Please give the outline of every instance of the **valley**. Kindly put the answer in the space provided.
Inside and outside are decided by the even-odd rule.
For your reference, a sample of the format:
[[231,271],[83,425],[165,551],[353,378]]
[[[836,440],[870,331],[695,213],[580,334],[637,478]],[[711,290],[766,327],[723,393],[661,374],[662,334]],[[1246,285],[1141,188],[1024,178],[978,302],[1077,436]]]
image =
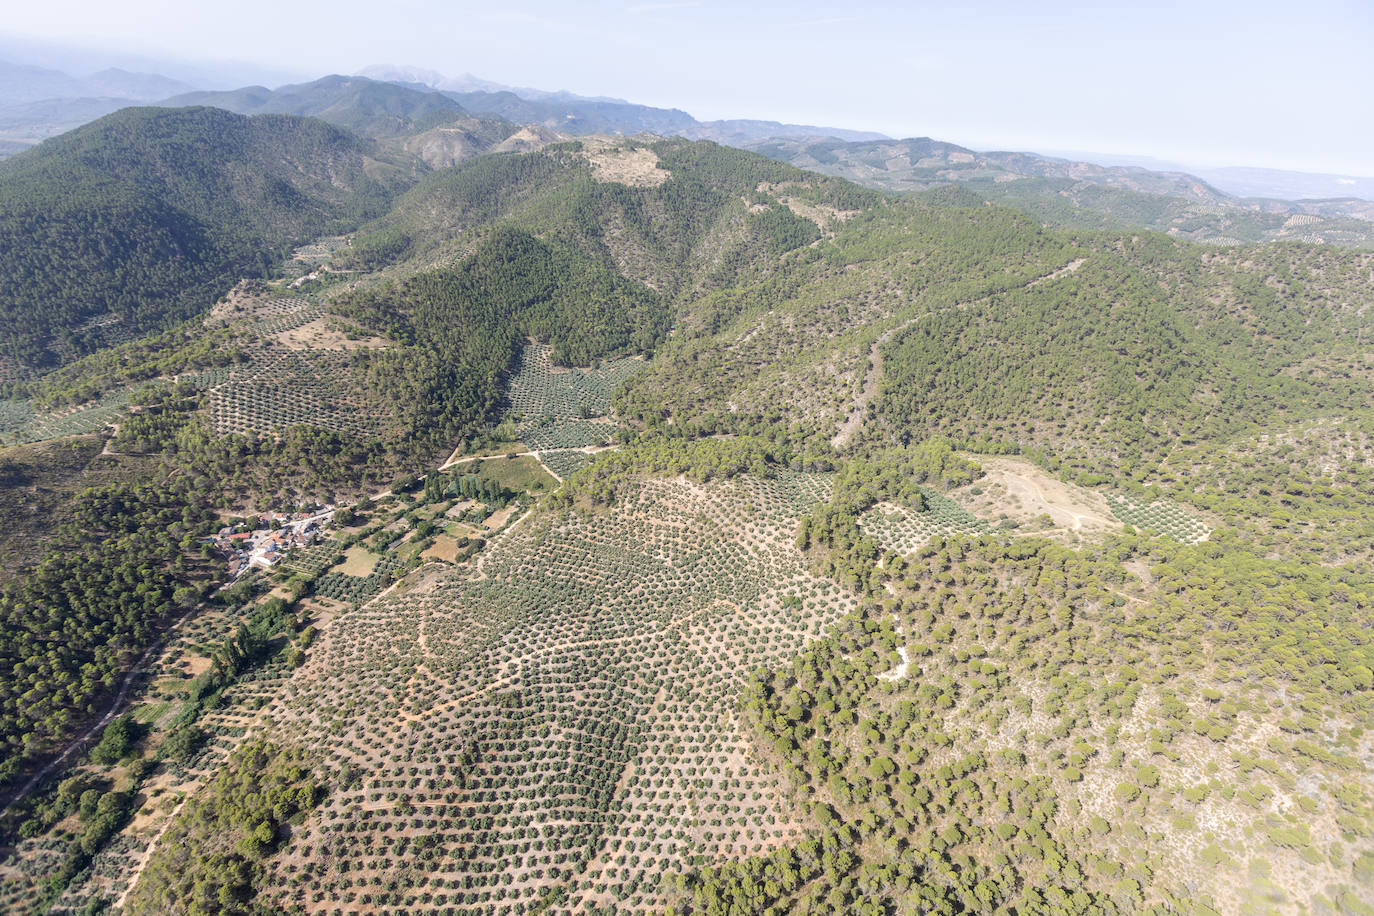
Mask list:
[[1364,914],[1374,885],[1374,449],[1369,250],[1263,236],[1206,246],[1147,220],[1070,225],[1032,215],[972,180],[889,194],[776,160],[697,139],[565,133],[501,121],[459,99],[350,81],[274,94],[238,93],[243,115],[206,107],[118,112],[0,168],[0,230],[17,259],[0,276],[6,372],[0,391],[1,733],[6,794],[0,909],[18,913],[1067,913]]

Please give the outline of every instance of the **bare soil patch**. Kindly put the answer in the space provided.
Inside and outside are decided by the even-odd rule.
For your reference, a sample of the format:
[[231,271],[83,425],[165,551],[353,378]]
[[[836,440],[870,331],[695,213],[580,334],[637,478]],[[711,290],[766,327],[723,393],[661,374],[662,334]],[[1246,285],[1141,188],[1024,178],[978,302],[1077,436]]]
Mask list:
[[487,531],[494,531],[504,526],[517,511],[520,507],[516,504],[512,504],[495,512],[486,520],[485,525]]
[[431,559],[437,559],[452,563],[456,562],[458,548],[456,539],[447,535],[437,535],[434,540],[433,544],[421,554],[422,558]]
[[298,605],[305,613],[311,624],[318,629],[325,629],[338,614],[347,608],[347,603],[320,596],[311,596],[301,600]]
[[189,654],[184,658],[184,663],[191,678],[197,677],[209,670],[212,664],[212,660],[206,656],[195,654]]
[[547,145],[567,139],[565,135],[541,126],[533,125],[527,125],[522,127],[505,140],[492,148],[492,152],[531,152],[542,148]]
[[376,349],[385,348],[389,342],[384,338],[373,336],[362,338],[350,338],[335,325],[336,320],[328,316],[322,316],[297,327],[284,330],[275,336],[276,340],[293,350],[319,349],[334,350]]
[[1039,278],[1026,285],[1028,289],[1058,278],[1065,275],[1074,273],[1086,262],[1086,258],[1079,258],[1070,262],[1063,267]]
[[969,456],[983,466],[986,475],[970,486],[951,494],[960,504],[981,517],[994,520],[1004,516],[1026,526],[1052,533],[1084,535],[1103,533],[1119,526],[1101,494],[1058,480],[1026,460],[1004,457]]
[[460,518],[467,512],[477,504],[474,499],[465,499],[456,503],[446,511],[445,515],[451,518]]
[[616,182],[636,187],[655,187],[664,183],[671,176],[669,171],[658,167],[659,159],[653,151],[644,148],[624,149],[604,147],[588,149],[586,155],[596,180],[604,182]]
[[780,197],[780,201],[795,215],[814,222],[824,231],[832,231],[851,217],[855,215],[860,211],[844,211],[832,206],[812,203],[799,198],[789,197]]

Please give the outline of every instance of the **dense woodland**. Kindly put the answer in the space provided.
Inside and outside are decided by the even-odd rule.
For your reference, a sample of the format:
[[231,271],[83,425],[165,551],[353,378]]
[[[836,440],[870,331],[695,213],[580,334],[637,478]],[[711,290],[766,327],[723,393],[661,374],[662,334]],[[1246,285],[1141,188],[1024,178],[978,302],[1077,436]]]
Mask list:
[[342,311],[405,345],[370,362],[367,384],[390,401],[411,406],[411,435],[434,437],[441,441],[474,437],[495,422],[502,394],[501,381],[528,336],[551,341],[555,359],[565,365],[589,365],[603,358],[650,350],[666,331],[667,309],[654,291],[613,274],[568,247],[551,245],[509,228],[484,239],[474,253],[453,270],[426,272],[396,288],[371,292],[342,305]]
[[[1358,912],[1366,866],[1336,843],[1329,855],[1312,841],[1329,821],[1358,849],[1371,831],[1370,793],[1353,787],[1330,802],[1305,795],[1300,818],[1262,816],[1275,785],[1292,792],[1296,778],[1339,780],[1359,763],[1348,753],[1324,751],[1309,739],[1322,720],[1344,730],[1343,746],[1352,749],[1370,715],[1369,577],[1290,564],[1277,567],[1233,541],[1193,548],[1126,537],[1089,554],[1025,540],[938,540],[912,557],[887,557],[881,567],[863,537],[825,532],[819,559],[831,573],[861,583],[869,598],[857,614],[788,668],[756,675],[744,700],[766,753],[784,770],[825,833],[762,860],[705,871],[685,882],[682,909],[695,912],[887,911],[914,908],[924,912],[1013,910],[1056,913],[1187,909],[1204,913],[1236,898],[1226,873],[1248,861],[1252,872],[1300,854],[1307,867],[1328,866],[1338,879],[1326,901],[1332,912]],[[1203,849],[1206,872],[1174,859],[1157,824],[1172,819],[1177,834],[1196,830],[1194,815],[1210,794],[1248,798],[1254,840]],[[1281,729],[1258,757],[1239,738],[1263,718],[1280,718]],[[1235,761],[1245,776],[1233,782],[1216,779],[1216,765],[1198,766],[1197,758]],[[904,643],[916,663],[899,679],[887,675]],[[1127,569],[1144,560],[1156,582],[1145,589]],[[1112,794],[1105,808],[1098,793],[1105,782]]]
[[[1122,255],[1096,246],[1081,269],[1042,290],[1021,289],[994,296],[981,306],[929,316],[897,334],[885,355],[885,388],[880,412],[893,436],[910,437],[909,431],[932,427],[966,436],[981,434],[1011,441],[1030,439],[1054,448],[1075,465],[1101,460],[1099,470],[1128,478],[1182,440],[1215,439],[1262,421],[1272,422],[1360,403],[1367,395],[1364,381],[1325,378],[1318,383],[1280,371],[1335,345],[1344,323],[1332,303],[1304,295],[1302,252],[1273,251],[1269,275],[1213,269],[1173,243],[1155,238],[1133,243]],[[1198,307],[1199,286],[1221,300]],[[1159,281],[1160,276],[1172,277],[1173,289]]]
[[47,533],[48,552],[34,570],[0,591],[0,616],[4,629],[3,719],[0,726],[6,750],[0,771],[7,780],[17,774],[28,757],[93,714],[138,651],[153,640],[174,614],[198,602],[207,570],[189,557],[197,536],[205,530],[206,515],[172,491],[148,486],[119,486],[87,491],[65,509],[62,520]]

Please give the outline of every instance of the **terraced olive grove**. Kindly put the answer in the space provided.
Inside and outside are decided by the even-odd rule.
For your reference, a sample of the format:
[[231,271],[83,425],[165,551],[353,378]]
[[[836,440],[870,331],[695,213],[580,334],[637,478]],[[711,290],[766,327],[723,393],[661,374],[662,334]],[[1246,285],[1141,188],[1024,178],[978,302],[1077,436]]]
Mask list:
[[788,659],[854,605],[842,588],[809,575],[789,536],[799,516],[827,494],[825,478],[781,472],[776,478],[739,477],[702,486],[678,479],[631,483],[615,513],[537,510],[489,548],[471,572],[424,566],[398,589],[334,620],[264,721],[265,731],[324,748],[332,792],[274,868],[275,902],[325,914],[362,908],[433,912],[522,912],[541,904],[556,912],[601,909],[650,911],[659,907],[661,874],[688,866],[697,856],[754,855],[798,838],[803,830],[741,732],[735,702],[750,670]]

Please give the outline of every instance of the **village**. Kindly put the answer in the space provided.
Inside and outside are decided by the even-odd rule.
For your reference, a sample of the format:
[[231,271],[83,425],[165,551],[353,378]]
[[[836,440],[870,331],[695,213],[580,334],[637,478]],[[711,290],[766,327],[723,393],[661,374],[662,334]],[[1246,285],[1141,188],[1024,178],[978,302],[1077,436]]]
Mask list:
[[323,539],[326,528],[332,523],[336,509],[333,505],[325,505],[291,514],[275,512],[245,519],[240,525],[227,525],[214,535],[203,540],[228,560],[229,581],[234,582],[252,568],[270,569],[279,564],[293,548],[311,546]]

